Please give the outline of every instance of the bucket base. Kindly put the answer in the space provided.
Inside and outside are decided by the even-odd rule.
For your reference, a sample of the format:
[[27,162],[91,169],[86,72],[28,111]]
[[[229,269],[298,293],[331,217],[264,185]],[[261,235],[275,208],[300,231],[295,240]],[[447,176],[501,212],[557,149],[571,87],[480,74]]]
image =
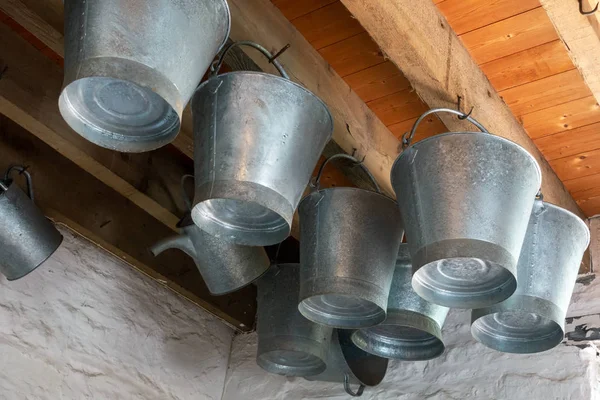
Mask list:
[[208,182],[196,190],[196,204],[191,212],[195,224],[205,231],[214,236],[222,238],[236,244],[250,246],[267,246],[279,243],[289,236],[291,228],[291,219],[293,215],[293,207],[280,195],[274,191],[262,185],[250,182],[234,181]]
[[287,376],[307,376],[321,374],[326,368],[325,358],[327,346],[323,343],[296,336],[272,336],[270,337],[259,337],[259,344],[257,354],[257,364],[267,372]]
[[380,357],[411,361],[429,360],[440,356],[444,351],[445,347],[441,339],[441,329],[433,319],[421,314],[409,311],[390,312],[384,323],[374,327],[355,331],[351,338],[354,344],[362,350]]
[[[413,257],[413,266],[415,270],[412,281],[413,289],[424,299],[430,302],[441,306],[467,309],[488,307],[503,301],[513,294],[517,286],[516,278],[514,273],[516,261],[505,249],[488,242],[473,240],[458,239],[437,242],[419,250]],[[485,259],[479,258],[485,254]]]
[[89,77],[74,81],[64,88],[59,99],[60,112],[67,123],[82,136],[93,143],[109,149],[125,152],[141,152],[153,150],[171,142],[180,130],[180,120],[177,113],[166,100],[152,90],[130,81],[106,77]]
[[556,321],[564,321],[563,313],[551,302],[539,298],[517,295],[495,307],[484,309],[473,310],[472,317],[471,333],[474,338],[489,348],[502,352],[524,354],[542,352],[553,348],[562,342],[564,335],[564,330],[562,324]]

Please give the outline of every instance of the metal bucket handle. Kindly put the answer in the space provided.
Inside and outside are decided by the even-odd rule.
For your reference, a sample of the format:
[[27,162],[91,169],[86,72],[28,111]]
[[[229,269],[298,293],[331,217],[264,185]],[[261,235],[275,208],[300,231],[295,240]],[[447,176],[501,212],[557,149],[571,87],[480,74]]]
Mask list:
[[360,166],[364,171],[372,182],[374,186],[377,193],[381,194],[381,190],[379,186],[374,177],[368,169],[363,163],[363,162],[356,159],[356,158],[346,154],[337,154],[330,157],[323,162],[319,170],[314,183],[314,187],[318,192],[320,185],[320,180],[325,167],[331,160],[341,158],[347,159],[354,162],[355,164]]
[[289,76],[282,66],[276,58],[281,54],[281,51],[275,56],[265,48],[259,44],[252,41],[238,41],[230,44],[225,48],[218,59],[211,66],[211,76],[216,76],[221,68],[225,58],[226,54],[233,48],[237,46],[247,46],[252,47],[261,52],[264,56],[268,58],[269,62],[273,64],[284,79],[290,80]]
[[363,393],[365,388],[365,385],[361,384],[356,392],[353,391],[350,386],[349,379],[349,375],[345,373],[344,378],[344,388],[347,393],[348,394],[353,397],[358,397],[362,396]]
[[34,193],[31,175],[27,172],[26,167],[15,165],[9,167],[5,173],[3,180],[0,180],[0,189],[4,191],[8,190],[12,180],[10,176],[13,171],[18,171],[20,175],[24,175],[26,179],[27,184],[28,196],[34,204]]
[[[483,125],[469,115],[457,110],[446,108],[435,108],[427,111],[420,116],[415,122],[410,132],[405,133],[402,137],[402,144],[403,148],[407,148],[411,143],[414,137],[417,128],[420,123],[428,116],[434,113],[445,112],[457,115],[462,119],[464,119],[470,122],[478,128],[481,132],[486,133],[490,133]],[[408,137],[405,136],[408,134]]]

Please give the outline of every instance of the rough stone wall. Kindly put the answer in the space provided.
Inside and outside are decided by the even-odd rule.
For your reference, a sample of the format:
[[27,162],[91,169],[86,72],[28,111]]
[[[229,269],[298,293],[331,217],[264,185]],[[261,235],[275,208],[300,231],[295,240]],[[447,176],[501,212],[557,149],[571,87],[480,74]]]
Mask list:
[[233,331],[218,320],[90,243],[63,228],[64,243],[48,262],[25,278],[14,282],[0,281],[0,399],[161,399],[221,399]]

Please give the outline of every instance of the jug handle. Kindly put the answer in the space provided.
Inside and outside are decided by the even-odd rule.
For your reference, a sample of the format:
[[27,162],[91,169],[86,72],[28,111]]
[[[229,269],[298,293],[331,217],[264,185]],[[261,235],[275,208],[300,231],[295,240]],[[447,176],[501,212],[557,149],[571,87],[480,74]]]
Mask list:
[[0,188],[5,191],[9,189],[7,183],[11,180],[10,176],[13,171],[18,171],[20,175],[24,175],[26,179],[27,184],[28,196],[34,204],[34,193],[32,181],[32,177],[24,166],[13,165],[8,168],[4,176],[4,180],[0,182]]
[[483,125],[473,118],[468,114],[453,109],[445,108],[434,108],[427,111],[420,116],[415,122],[410,132],[406,132],[402,137],[402,145],[403,149],[407,148],[411,143],[414,137],[417,128],[420,123],[428,116],[435,113],[445,112],[453,114],[458,115],[460,119],[466,120],[470,122],[478,128],[481,132],[486,133],[490,133]]
[[217,75],[224,61],[226,54],[233,48],[237,46],[247,46],[252,47],[261,52],[264,56],[268,58],[269,62],[273,64],[284,79],[290,80],[289,76],[282,66],[276,58],[286,49],[290,46],[287,46],[275,55],[275,56],[264,47],[252,41],[238,41],[230,44],[223,50],[220,56],[211,66],[211,77]]
[[347,159],[353,162],[362,168],[372,182],[374,186],[377,193],[381,194],[381,190],[379,186],[374,177],[368,169],[363,163],[363,162],[356,159],[356,158],[346,154],[337,154],[330,157],[323,162],[319,170],[314,183],[315,190],[319,190],[320,184],[320,180],[325,167],[331,160],[343,158],[343,159]]
[[361,397],[364,391],[365,387],[366,386],[361,384],[356,392],[353,391],[350,386],[348,373],[347,375],[346,373],[344,376],[344,388],[347,393],[351,396],[354,397]]

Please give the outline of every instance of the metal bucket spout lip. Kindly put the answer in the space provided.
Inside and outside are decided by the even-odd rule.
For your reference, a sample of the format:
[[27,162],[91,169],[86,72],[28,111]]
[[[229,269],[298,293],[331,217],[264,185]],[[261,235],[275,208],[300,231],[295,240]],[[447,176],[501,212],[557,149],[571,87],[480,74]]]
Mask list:
[[252,71],[233,71],[213,76],[200,84],[195,91],[194,96],[192,96],[192,102],[197,93],[212,81],[221,77],[232,76],[251,75],[268,77],[266,78],[277,80],[284,82],[300,89],[322,104],[329,118],[330,133],[328,139],[329,141],[332,136],[334,123],[333,118],[326,103],[312,92],[305,87],[289,79],[286,79],[280,76],[264,72]]
[[393,172],[397,167],[400,160],[408,154],[408,151],[416,146],[432,141],[437,140],[440,138],[453,135],[475,135],[487,137],[500,141],[519,149],[530,158],[536,169],[540,186],[542,181],[542,174],[541,169],[536,159],[522,146],[508,139],[490,133],[465,131],[467,132],[449,132],[432,136],[416,142],[414,142],[400,153],[394,162],[391,169],[391,182],[394,187],[394,178],[395,174]]

